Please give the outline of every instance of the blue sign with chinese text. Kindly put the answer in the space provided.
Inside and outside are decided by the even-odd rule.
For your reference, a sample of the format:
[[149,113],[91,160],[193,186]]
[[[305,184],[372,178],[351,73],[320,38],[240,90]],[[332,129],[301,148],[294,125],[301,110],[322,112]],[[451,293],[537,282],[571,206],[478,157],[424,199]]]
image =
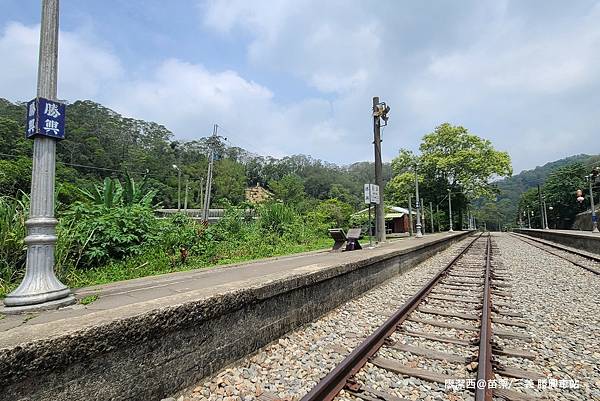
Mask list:
[[27,103],[27,113],[26,138],[32,138],[38,135],[50,137],[57,139],[64,139],[65,135],[65,104],[39,97]]

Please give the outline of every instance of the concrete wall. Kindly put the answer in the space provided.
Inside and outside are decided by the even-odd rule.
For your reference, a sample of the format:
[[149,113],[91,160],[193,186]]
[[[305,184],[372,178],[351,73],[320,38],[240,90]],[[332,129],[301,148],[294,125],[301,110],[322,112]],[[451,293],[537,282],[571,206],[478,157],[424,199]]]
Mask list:
[[[583,212],[576,215],[574,222],[571,229],[576,230],[591,231],[593,226],[592,219],[592,214],[590,209],[589,211]],[[596,214],[600,216],[600,209],[596,209]]]
[[573,231],[572,233],[550,230],[524,229],[514,229],[515,232],[543,239],[586,251],[600,254],[600,235],[594,235],[590,232],[586,233],[581,233],[577,231]]
[[469,234],[467,232],[451,238],[445,238],[407,250],[391,252],[385,255],[333,267],[323,271],[293,277],[173,306],[158,308],[149,313],[126,319],[112,321],[102,325],[68,334],[0,350],[0,400],[45,400],[50,401],[87,400],[157,400],[194,384],[204,377],[213,374],[226,365],[243,357],[294,329],[313,320],[350,299],[396,275],[402,273]]

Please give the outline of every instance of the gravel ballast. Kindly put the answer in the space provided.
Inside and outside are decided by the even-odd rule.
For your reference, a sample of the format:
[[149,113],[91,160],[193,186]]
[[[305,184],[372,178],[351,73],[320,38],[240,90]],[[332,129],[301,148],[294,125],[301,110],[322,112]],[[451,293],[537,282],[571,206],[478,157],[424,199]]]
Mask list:
[[[511,296],[503,300],[509,310],[520,312],[527,329],[496,324],[492,327],[529,335],[530,341],[495,337],[498,344],[535,353],[537,357],[533,360],[500,356],[497,360],[508,366],[540,373],[548,378],[533,386],[521,380],[513,380],[511,390],[555,400],[600,400],[600,277],[549,254],[507,234],[494,233],[494,264],[510,279],[511,287],[505,289]],[[396,277],[337,308],[316,321],[290,333],[197,385],[173,396],[176,401],[207,400],[215,401],[254,400],[298,400],[304,395],[389,316],[459,252],[472,239],[466,239],[422,263],[407,273]],[[409,400],[450,401],[473,400],[473,392],[466,390],[447,390],[444,385],[395,374],[368,363],[356,377],[377,385],[377,389]],[[405,364],[445,372],[461,372],[459,379],[472,378],[461,364],[426,360],[408,353],[386,349],[379,353],[384,357],[397,359]],[[460,347],[424,340],[411,339],[399,332],[392,337],[402,342],[459,354],[466,353]],[[407,321],[402,327],[462,338],[466,338],[479,333],[432,327]],[[458,303],[452,308],[477,309],[474,305]],[[355,400],[353,396],[342,391],[338,399]],[[435,301],[428,306],[443,307],[443,302]],[[417,312],[414,316],[424,319],[432,317]],[[497,374],[497,380],[510,379]]]

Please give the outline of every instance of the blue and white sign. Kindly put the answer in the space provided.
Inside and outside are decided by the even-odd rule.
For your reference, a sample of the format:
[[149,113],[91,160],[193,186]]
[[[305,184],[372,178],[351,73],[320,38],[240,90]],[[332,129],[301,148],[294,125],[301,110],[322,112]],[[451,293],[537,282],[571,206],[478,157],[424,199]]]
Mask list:
[[57,139],[64,139],[65,135],[65,112],[66,108],[65,104],[39,97],[27,103],[27,113],[26,138],[32,138],[38,135],[50,137]]

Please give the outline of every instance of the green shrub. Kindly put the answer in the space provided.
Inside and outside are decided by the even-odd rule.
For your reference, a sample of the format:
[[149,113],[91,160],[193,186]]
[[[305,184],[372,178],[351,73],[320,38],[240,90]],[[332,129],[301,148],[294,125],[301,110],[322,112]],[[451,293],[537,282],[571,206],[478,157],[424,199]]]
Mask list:
[[141,205],[119,206],[108,208],[103,205],[76,203],[65,214],[61,220],[61,234],[70,239],[68,254],[76,268],[80,266],[88,268],[108,263],[111,260],[119,260],[134,255],[139,255],[142,251],[142,247],[149,244],[155,238],[159,227],[159,223],[153,214],[152,209]]
[[261,205],[258,209],[258,217],[262,230],[272,233],[283,235],[286,231],[286,227],[288,227],[298,223],[299,217],[295,210],[293,208],[281,203],[272,202]]
[[159,220],[157,232],[153,233],[151,238],[150,243],[158,247],[166,252],[170,255],[176,255],[182,247],[189,251],[196,246],[203,238],[205,229],[203,225],[197,223],[192,219],[183,213],[179,213],[167,219]]
[[25,222],[28,216],[29,204],[29,199],[25,194],[21,193],[21,197],[19,198],[5,196],[0,198],[0,292],[7,292],[12,284],[19,281],[23,275],[26,257],[26,250],[24,240],[26,233]]
[[319,225],[322,230],[332,228],[343,228],[347,229],[349,227],[350,217],[353,211],[352,206],[337,199],[329,199],[319,203],[313,211],[309,213],[309,217],[313,224]]

